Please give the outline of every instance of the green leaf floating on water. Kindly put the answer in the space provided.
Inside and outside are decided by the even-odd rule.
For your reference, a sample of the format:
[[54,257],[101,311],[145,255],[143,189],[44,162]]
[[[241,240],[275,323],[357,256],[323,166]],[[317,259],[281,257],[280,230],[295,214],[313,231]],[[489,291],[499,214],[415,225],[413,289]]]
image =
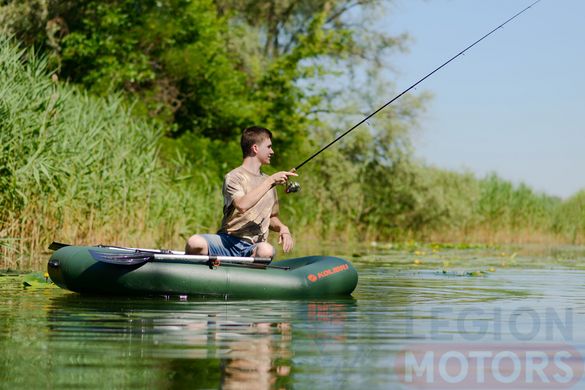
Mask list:
[[55,286],[53,282],[50,279],[47,273],[39,272],[35,272],[24,275],[23,280],[23,285],[26,287],[40,288],[49,287]]

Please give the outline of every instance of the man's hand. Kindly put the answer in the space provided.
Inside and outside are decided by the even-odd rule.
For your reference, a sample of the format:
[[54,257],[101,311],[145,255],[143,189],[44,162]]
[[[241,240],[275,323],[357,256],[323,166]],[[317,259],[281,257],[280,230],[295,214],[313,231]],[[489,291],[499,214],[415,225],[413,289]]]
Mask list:
[[271,181],[272,179],[273,185],[280,185],[285,184],[290,176],[298,176],[294,171],[284,171],[278,172],[270,176]]
[[278,243],[281,244],[284,252],[287,253],[293,249],[294,243],[292,236],[289,230],[287,229],[283,229],[279,234],[279,239]]

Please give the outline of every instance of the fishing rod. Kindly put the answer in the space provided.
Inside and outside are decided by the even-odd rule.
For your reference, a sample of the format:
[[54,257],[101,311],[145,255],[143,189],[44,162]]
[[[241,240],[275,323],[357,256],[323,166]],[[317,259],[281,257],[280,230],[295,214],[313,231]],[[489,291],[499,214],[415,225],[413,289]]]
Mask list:
[[[511,17],[452,57],[423,77],[370,114],[322,148],[316,152],[294,168],[295,172],[341,139],[374,116],[388,106],[419,85],[421,83],[443,68],[476,45],[518,17],[541,1],[542,0],[537,0]],[[287,193],[298,192],[300,189],[300,184],[289,180],[286,190]]]

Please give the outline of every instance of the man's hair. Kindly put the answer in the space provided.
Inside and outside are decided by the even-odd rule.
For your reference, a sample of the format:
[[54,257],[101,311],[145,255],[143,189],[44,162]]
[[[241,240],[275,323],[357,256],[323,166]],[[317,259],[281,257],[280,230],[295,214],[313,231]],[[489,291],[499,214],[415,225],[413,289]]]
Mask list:
[[251,126],[243,130],[241,137],[241,146],[244,159],[245,158],[252,155],[252,146],[255,144],[259,145],[261,143],[266,139],[272,139],[272,135],[271,131],[263,127],[257,126]]

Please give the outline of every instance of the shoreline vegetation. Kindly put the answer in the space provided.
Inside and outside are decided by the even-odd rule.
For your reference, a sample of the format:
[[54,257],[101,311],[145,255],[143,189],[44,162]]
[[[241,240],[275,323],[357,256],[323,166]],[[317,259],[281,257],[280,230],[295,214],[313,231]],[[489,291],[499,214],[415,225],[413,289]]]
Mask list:
[[[288,47],[267,47],[259,34],[267,27],[254,25],[245,13],[263,12],[238,8],[230,2],[190,1],[182,2],[162,1],[172,10],[156,19],[154,5],[144,5],[141,19],[111,19],[127,15],[129,1],[112,2],[118,5],[104,8],[92,0],[84,8],[66,0],[39,16],[19,7],[32,1],[0,6],[0,22],[12,16],[8,30],[0,33],[0,269],[42,269],[48,256],[47,247],[51,241],[91,245],[99,243],[139,247],[182,248],[189,234],[215,231],[221,218],[221,176],[240,161],[239,133],[246,124],[261,123],[274,130],[277,155],[272,170],[290,168],[326,142],[373,104],[370,97],[359,94],[357,84],[346,92],[357,100],[353,101],[333,90],[328,94],[322,80],[338,75],[339,68],[326,68],[327,61],[341,61],[341,67],[360,64],[346,62],[354,56],[382,53],[385,49],[402,50],[406,37],[385,37],[385,47],[370,47],[375,37],[361,38],[342,19],[336,30],[328,28],[333,10],[321,4],[298,15],[308,23]],[[428,96],[420,95],[406,98],[375,121],[373,127],[364,127],[302,169],[299,179],[304,190],[292,196],[279,192],[282,214],[293,231],[301,251],[320,239],[330,244],[408,242],[508,244],[585,244],[585,189],[566,200],[536,192],[524,184],[516,185],[493,174],[479,178],[470,173],[452,172],[425,165],[413,157],[409,136]],[[148,49],[141,40],[146,25],[160,40],[145,36],[160,46]],[[185,12],[175,31],[164,31],[173,12]],[[181,22],[195,29],[188,38],[180,35]],[[118,42],[123,50],[107,46],[108,38]],[[371,82],[382,83],[379,73],[373,72]],[[17,15],[32,22],[19,26]],[[243,37],[235,49],[234,36]],[[224,6],[221,16],[216,7]]]

